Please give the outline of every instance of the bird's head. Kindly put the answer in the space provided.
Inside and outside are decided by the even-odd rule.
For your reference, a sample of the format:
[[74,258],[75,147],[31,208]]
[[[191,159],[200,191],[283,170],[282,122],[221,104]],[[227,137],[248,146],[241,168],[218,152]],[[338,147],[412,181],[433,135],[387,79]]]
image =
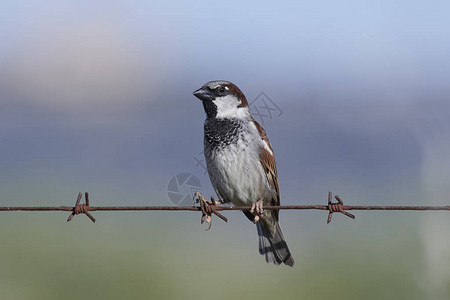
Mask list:
[[236,118],[241,119],[248,118],[250,115],[247,101],[244,95],[238,87],[232,83],[227,81],[210,81],[205,84],[199,89],[193,92],[193,95],[202,101],[206,113],[208,118]]

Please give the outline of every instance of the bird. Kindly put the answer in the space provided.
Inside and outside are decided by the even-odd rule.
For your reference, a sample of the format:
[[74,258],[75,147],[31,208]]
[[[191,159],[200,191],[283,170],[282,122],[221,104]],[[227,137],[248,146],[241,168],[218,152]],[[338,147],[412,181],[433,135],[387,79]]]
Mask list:
[[263,206],[280,205],[280,192],[274,153],[265,130],[251,115],[248,103],[244,94],[236,85],[231,82],[222,80],[208,81],[200,88],[194,91],[193,95],[202,101],[206,117],[204,124],[204,154],[209,177],[220,202],[225,203],[231,203],[236,206],[251,206],[250,210],[243,211],[247,218],[256,224],[259,241],[259,253],[265,256],[267,263],[284,264],[292,267],[295,264],[280,227],[278,210],[264,210]]

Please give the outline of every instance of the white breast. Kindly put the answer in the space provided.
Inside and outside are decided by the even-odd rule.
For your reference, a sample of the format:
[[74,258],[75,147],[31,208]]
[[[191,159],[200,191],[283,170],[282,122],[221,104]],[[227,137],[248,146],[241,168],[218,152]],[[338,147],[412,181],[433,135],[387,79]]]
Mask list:
[[230,202],[236,205],[250,205],[261,199],[270,198],[271,193],[271,189],[260,161],[260,149],[265,146],[256,128],[253,123],[248,123],[249,125],[240,130],[237,142],[218,149],[211,149],[207,147],[205,150],[205,157],[211,182],[217,194],[222,200]]

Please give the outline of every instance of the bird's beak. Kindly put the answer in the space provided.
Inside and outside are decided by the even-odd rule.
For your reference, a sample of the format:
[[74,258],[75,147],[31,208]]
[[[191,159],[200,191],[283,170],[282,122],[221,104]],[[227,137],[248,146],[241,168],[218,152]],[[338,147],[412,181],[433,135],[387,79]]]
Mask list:
[[199,99],[203,101],[206,100],[213,100],[214,97],[213,96],[210,90],[207,89],[202,87],[202,88],[199,89],[193,92],[193,95]]

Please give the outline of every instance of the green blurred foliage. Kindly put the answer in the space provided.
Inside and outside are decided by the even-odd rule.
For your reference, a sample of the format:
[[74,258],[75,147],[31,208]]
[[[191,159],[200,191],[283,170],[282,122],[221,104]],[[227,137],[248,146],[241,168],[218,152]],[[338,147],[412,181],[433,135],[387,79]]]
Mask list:
[[282,223],[286,237],[296,261],[294,268],[269,265],[257,253],[257,241],[254,226],[236,212],[228,212],[229,224],[216,219],[211,230],[206,232],[198,222],[200,215],[193,213],[159,212],[130,212],[118,213],[96,212],[97,223],[93,224],[86,216],[77,216],[70,223],[65,223],[66,214],[60,212],[38,213],[2,213],[0,220],[0,286],[3,299],[149,299],[153,298],[174,299],[227,299],[231,298],[286,299],[424,299],[421,283],[425,285],[421,244],[417,231],[417,223],[409,212],[401,216],[378,212],[371,213],[358,213],[355,221],[336,215],[331,225],[325,225],[326,214],[318,212],[306,215],[301,212],[282,213]]

